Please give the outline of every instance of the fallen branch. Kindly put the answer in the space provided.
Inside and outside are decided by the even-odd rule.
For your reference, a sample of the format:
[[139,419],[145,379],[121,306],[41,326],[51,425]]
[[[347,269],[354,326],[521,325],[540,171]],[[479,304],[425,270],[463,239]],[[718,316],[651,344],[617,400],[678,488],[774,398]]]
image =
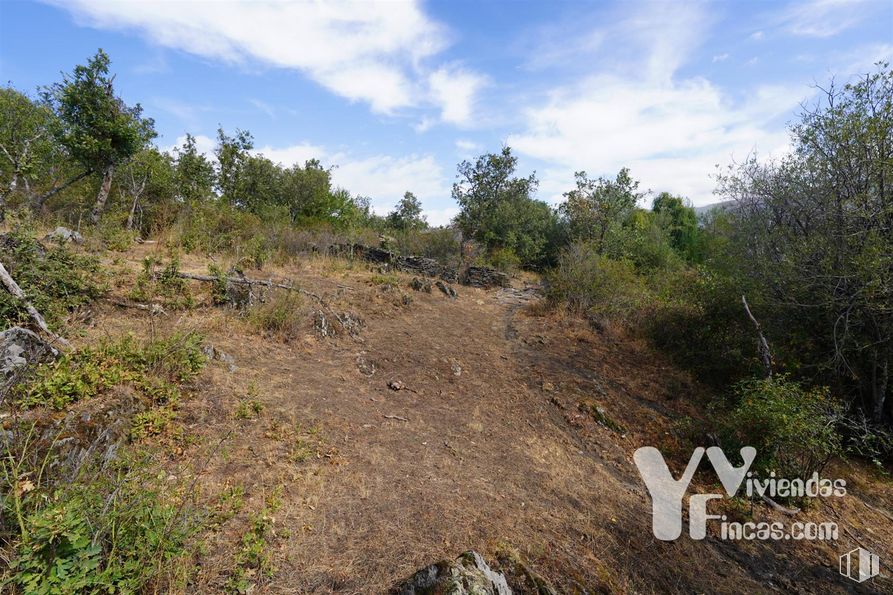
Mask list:
[[44,318],[27,299],[24,293],[2,264],[0,262],[0,279],[11,294],[23,302],[29,314],[41,330],[45,333],[55,342],[67,347],[69,345],[68,341],[52,332],[49,328]]
[[[278,288],[298,292],[313,298],[325,305],[324,301],[319,295],[301,288],[285,284],[275,283],[271,280],[253,279],[245,277],[226,277],[222,279],[228,283],[247,285],[258,285],[273,288]],[[215,282],[220,280],[217,276],[203,275],[181,272],[177,272],[177,276],[181,278],[209,282]]]
[[161,315],[166,315],[167,313],[163,307],[159,304],[145,304],[113,299],[109,299],[108,301],[113,304],[120,307],[138,309],[147,311],[154,315],[160,314]]
[[406,422],[410,421],[407,418],[399,416],[393,415],[383,415],[384,418],[389,419],[397,420]]
[[787,508],[778,503],[773,500],[768,496],[762,494],[762,500],[775,510],[780,512],[789,516],[794,516],[800,512],[800,509],[793,509]]

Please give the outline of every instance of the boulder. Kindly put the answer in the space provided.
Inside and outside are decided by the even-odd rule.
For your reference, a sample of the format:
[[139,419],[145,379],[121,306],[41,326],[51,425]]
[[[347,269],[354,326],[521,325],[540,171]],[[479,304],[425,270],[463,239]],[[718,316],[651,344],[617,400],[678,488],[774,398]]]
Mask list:
[[61,243],[72,242],[78,244],[83,243],[84,239],[80,232],[74,231],[62,226],[60,226],[44,237],[44,241],[57,241]]
[[411,288],[416,291],[422,291],[427,293],[431,293],[432,289],[432,284],[430,280],[417,277],[414,277],[410,284]]
[[511,591],[504,575],[491,569],[481,555],[474,551],[467,551],[452,561],[442,561],[423,568],[407,580],[392,588],[390,592],[393,595],[422,595],[435,594],[464,595],[512,595]]
[[12,385],[15,381],[19,372],[30,366],[53,360],[59,356],[59,352],[35,333],[22,327],[14,326],[0,333],[0,374],[5,388]]

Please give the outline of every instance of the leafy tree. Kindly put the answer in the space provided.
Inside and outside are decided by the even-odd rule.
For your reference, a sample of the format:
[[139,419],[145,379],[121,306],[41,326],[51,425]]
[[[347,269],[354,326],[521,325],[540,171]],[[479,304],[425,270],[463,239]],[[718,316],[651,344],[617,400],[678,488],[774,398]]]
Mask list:
[[688,261],[693,262],[699,258],[698,252],[699,248],[699,232],[697,216],[693,208],[686,204],[685,199],[663,192],[654,199],[651,210],[660,217],[662,226],[668,231],[671,244],[674,250]]
[[213,196],[215,181],[215,173],[213,164],[197,149],[195,137],[187,133],[183,146],[176,148],[176,169],[175,180],[180,199],[189,206],[208,199]]
[[607,235],[610,229],[623,224],[632,213],[638,200],[643,195],[637,192],[639,183],[631,178],[627,168],[622,168],[614,180],[599,177],[597,180],[590,179],[584,171],[575,173],[577,188],[565,194],[566,201],[559,207],[559,211],[567,227],[569,236],[572,241],[593,241],[599,254],[604,252]]
[[534,173],[525,178],[514,177],[518,160],[507,146],[499,153],[484,154],[473,162],[464,161],[458,165],[458,181],[454,184],[452,194],[461,209],[455,221],[465,237],[481,243],[489,253],[499,250],[510,249],[527,265],[543,264],[548,255],[548,246],[556,226],[555,214],[547,204],[532,198],[538,184]]
[[[175,168],[171,156],[151,146],[137,154],[119,170],[120,183],[119,188],[128,210],[127,222],[125,226],[127,230],[147,227],[147,223],[157,223],[156,219],[163,213],[171,213],[174,209],[174,200],[176,195],[175,182]],[[167,220],[171,217],[160,217]]]
[[893,71],[884,63],[877,71],[841,88],[833,85],[826,90],[822,103],[806,109],[792,130],[795,152],[781,161],[760,163],[753,157],[720,178],[720,195],[736,200],[730,247],[741,273],[763,289],[762,324],[779,335],[775,341],[782,360],[802,367],[801,371],[827,375],[835,386],[848,387],[876,423],[889,418],[890,369],[893,364]]
[[395,210],[388,214],[387,219],[388,225],[393,228],[402,231],[414,230],[427,228],[427,222],[422,212],[421,201],[411,192],[407,191],[396,206]]
[[91,212],[91,220],[96,223],[105,207],[116,167],[127,161],[156,136],[153,119],[142,117],[142,107],[138,104],[131,107],[115,94],[113,86],[114,77],[109,75],[110,58],[101,48],[88,62],[87,66],[77,65],[72,73],[64,75],[62,82],[54,84],[44,90],[43,97],[58,117],[57,137],[73,158],[83,166],[86,172],[100,173],[102,179],[96,201]]
[[218,142],[215,152],[217,159],[217,168],[216,181],[218,191],[223,198],[235,206],[245,206],[245,197],[240,191],[241,176],[246,163],[250,157],[250,152],[254,146],[253,138],[250,132],[237,129],[234,136],[228,136],[221,127],[218,131]]
[[53,120],[52,112],[11,87],[0,88],[0,173],[3,181],[0,190],[0,221],[3,220],[7,196],[17,191],[21,186],[26,195],[32,195],[31,183],[46,169],[55,149],[52,136]]

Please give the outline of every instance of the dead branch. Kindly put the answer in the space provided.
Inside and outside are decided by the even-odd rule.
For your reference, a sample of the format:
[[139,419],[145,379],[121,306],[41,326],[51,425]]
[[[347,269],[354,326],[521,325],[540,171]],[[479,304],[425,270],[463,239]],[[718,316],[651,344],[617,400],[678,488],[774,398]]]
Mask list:
[[794,516],[800,512],[800,509],[793,509],[787,508],[778,503],[773,500],[768,496],[762,494],[762,500],[775,510],[780,512],[789,516]]
[[[256,285],[265,286],[271,288],[278,288],[298,292],[313,298],[319,302],[325,304],[324,300],[315,293],[290,285],[275,283],[270,280],[254,279],[239,277],[227,277],[222,279],[228,283],[247,285]],[[218,280],[218,277],[207,275],[202,275],[182,272],[178,272],[177,276],[181,278],[201,281],[206,282],[214,282]]]
[[109,299],[108,301],[113,304],[120,307],[138,309],[147,311],[154,315],[166,315],[167,313],[165,309],[159,304],[154,303],[152,304],[144,304],[140,303],[123,301],[124,300]]
[[768,343],[762,331],[762,327],[752,313],[744,295],[742,295],[742,302],[748,316],[755,326],[759,339],[759,349],[767,379],[772,377],[772,358]]
[[410,421],[407,418],[399,416],[393,415],[383,415],[384,418],[389,419],[397,420],[406,422]]
[[41,330],[49,336],[54,342],[58,342],[61,345],[68,347],[69,345],[68,341],[52,332],[49,328],[44,318],[27,299],[24,293],[2,264],[0,262],[0,278],[7,289],[12,295],[23,302],[29,314]]

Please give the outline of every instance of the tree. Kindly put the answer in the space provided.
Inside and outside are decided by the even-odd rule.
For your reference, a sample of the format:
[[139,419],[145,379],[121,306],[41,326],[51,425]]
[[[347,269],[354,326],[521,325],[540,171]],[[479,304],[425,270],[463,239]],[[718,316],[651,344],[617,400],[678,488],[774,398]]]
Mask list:
[[138,104],[131,107],[115,94],[113,86],[114,76],[109,75],[110,58],[101,48],[88,62],[87,66],[77,65],[71,74],[65,74],[62,81],[44,89],[43,97],[56,114],[58,123],[56,134],[61,144],[68,150],[69,154],[86,169],[80,176],[95,172],[101,174],[101,184],[91,215],[91,222],[97,223],[105,207],[116,167],[128,160],[156,136],[153,119],[142,117],[142,107]]
[[761,163],[752,157],[720,178],[719,194],[735,200],[733,237],[729,244],[744,275],[763,288],[765,327],[785,330],[779,345],[798,358],[801,366],[843,388],[847,386],[877,424],[890,417],[890,369],[893,364],[893,143],[893,73],[887,64],[881,64],[876,72],[842,88],[832,85],[824,91],[822,103],[806,108],[792,131],[795,153],[780,161]]
[[137,154],[125,165],[118,170],[122,182],[119,187],[122,195],[129,204],[126,230],[142,227],[143,215],[147,208],[156,211],[160,211],[163,203],[172,203],[175,196],[174,182],[175,178],[175,168],[171,157],[151,146]]
[[237,129],[234,137],[228,136],[221,127],[218,131],[218,143],[215,150],[215,154],[217,158],[217,166],[216,181],[219,194],[233,206],[244,206],[245,197],[240,192],[239,184],[243,169],[250,156],[249,152],[253,149],[254,143],[253,138],[250,132]]
[[693,263],[698,257],[699,232],[697,216],[693,208],[689,206],[683,198],[674,196],[667,192],[662,192],[654,199],[651,210],[659,216],[661,225],[668,231],[671,244],[674,250],[688,261]]
[[21,184],[26,195],[31,195],[31,182],[35,180],[41,169],[45,168],[54,150],[52,137],[53,115],[46,107],[37,103],[18,91],[10,87],[0,89],[0,157],[3,182],[0,191],[0,222],[5,216],[6,197],[19,189]]
[[635,209],[637,201],[643,195],[637,192],[639,183],[631,178],[627,168],[622,168],[614,180],[600,177],[596,180],[589,179],[585,171],[575,173],[577,188],[564,194],[566,201],[559,207],[559,211],[568,229],[569,239],[573,241],[594,241],[598,254],[603,254],[607,235],[612,226],[622,225]]
[[414,230],[427,228],[428,224],[422,212],[421,201],[411,192],[407,191],[391,213],[387,215],[387,222],[390,227],[402,231]]
[[458,165],[458,181],[454,184],[452,194],[461,209],[455,221],[465,237],[481,243],[491,255],[498,250],[511,250],[526,265],[541,265],[547,257],[547,250],[556,222],[554,213],[548,205],[531,197],[538,185],[535,173],[525,178],[514,177],[517,159],[506,145],[500,153],[485,154],[477,158],[474,163],[464,161]]
[[197,149],[195,137],[188,133],[183,145],[175,150],[176,154],[176,170],[175,179],[180,199],[187,205],[192,205],[210,198],[213,194],[215,182],[214,165]]

